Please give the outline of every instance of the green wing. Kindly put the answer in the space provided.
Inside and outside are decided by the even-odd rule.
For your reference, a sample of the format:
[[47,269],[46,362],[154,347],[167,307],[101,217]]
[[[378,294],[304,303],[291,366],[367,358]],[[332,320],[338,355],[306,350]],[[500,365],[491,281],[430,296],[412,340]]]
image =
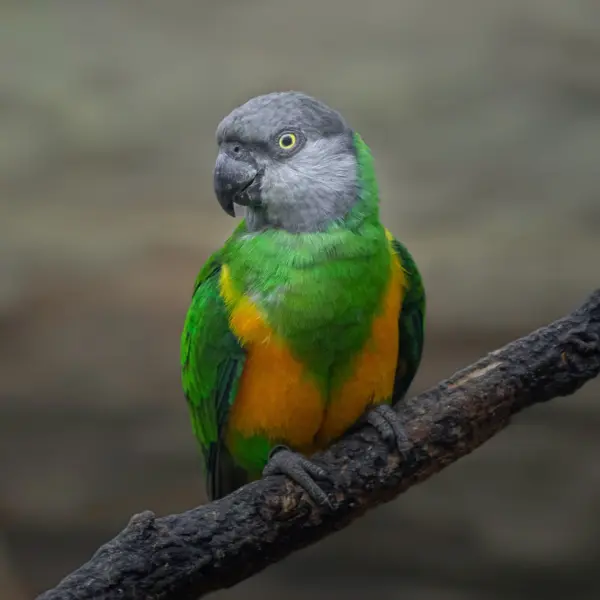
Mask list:
[[197,277],[190,307],[187,314],[181,338],[181,364],[183,389],[188,402],[193,430],[204,457],[207,492],[211,499],[219,498],[246,483],[246,473],[236,466],[223,441],[224,430],[229,410],[234,400],[245,360],[245,352],[230,329],[225,305],[219,293],[219,278],[221,267],[218,252],[210,257]]
[[426,307],[426,301],[424,288],[421,276],[414,260],[405,246],[396,240],[392,240],[392,246],[405,272],[407,287],[405,291],[399,322],[399,349],[392,403],[396,404],[404,397],[418,369],[421,359],[424,342],[424,326]]

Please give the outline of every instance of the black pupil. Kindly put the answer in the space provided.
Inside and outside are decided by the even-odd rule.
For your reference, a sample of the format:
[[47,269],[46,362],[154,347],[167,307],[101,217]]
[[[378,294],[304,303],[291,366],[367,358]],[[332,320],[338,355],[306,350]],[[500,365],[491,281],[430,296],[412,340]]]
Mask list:
[[288,147],[292,145],[293,144],[293,140],[291,136],[289,135],[284,135],[282,139],[282,144],[284,147]]
[[239,145],[235,145],[233,149],[234,153],[239,153],[240,151],[240,147]]

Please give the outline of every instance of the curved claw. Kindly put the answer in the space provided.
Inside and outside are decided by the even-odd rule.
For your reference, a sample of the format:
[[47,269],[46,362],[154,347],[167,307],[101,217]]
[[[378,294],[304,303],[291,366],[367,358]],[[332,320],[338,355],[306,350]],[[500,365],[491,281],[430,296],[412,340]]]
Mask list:
[[284,446],[277,446],[269,453],[269,459],[263,470],[263,476],[282,474],[287,476],[303,488],[315,503],[331,508],[332,506],[326,494],[313,479],[330,479],[326,471],[300,454],[295,452]]
[[409,448],[409,440],[406,432],[398,414],[392,407],[387,404],[382,404],[377,406],[367,413],[366,418],[367,422],[375,428],[387,444],[393,448],[398,450],[402,457],[405,459]]

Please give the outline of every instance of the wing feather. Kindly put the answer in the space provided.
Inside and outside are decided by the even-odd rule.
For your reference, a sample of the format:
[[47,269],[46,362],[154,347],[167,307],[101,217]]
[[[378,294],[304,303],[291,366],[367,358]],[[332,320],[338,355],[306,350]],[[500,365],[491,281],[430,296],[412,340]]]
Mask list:
[[224,436],[228,415],[235,398],[237,388],[244,366],[246,353],[229,327],[227,310],[219,292],[219,280],[221,264],[217,253],[209,259],[196,279],[191,303],[186,318],[181,338],[181,358],[182,382],[190,413],[193,430],[200,447],[204,460],[207,493],[213,499],[223,496],[245,483],[246,475],[235,463],[224,443]]
[[404,397],[410,386],[419,367],[422,355],[424,343],[424,330],[426,307],[426,296],[421,276],[413,258],[404,245],[394,239],[391,245],[398,258],[405,273],[407,286],[404,292],[402,307],[398,323],[399,331],[399,347],[394,389],[392,404],[396,404]]

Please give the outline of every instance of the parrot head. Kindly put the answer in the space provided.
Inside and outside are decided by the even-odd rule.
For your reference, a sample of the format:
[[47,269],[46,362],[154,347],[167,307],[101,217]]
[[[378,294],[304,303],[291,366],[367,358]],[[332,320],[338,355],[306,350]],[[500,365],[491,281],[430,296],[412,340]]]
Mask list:
[[278,228],[293,232],[323,231],[332,220],[343,218],[357,201],[357,160],[353,133],[340,114],[314,98],[298,92],[276,92],[253,98],[235,109],[221,121],[217,129],[218,155],[214,170],[214,188],[219,203],[228,214],[235,216],[234,204],[246,207],[246,222],[249,230],[254,231],[267,228]]

